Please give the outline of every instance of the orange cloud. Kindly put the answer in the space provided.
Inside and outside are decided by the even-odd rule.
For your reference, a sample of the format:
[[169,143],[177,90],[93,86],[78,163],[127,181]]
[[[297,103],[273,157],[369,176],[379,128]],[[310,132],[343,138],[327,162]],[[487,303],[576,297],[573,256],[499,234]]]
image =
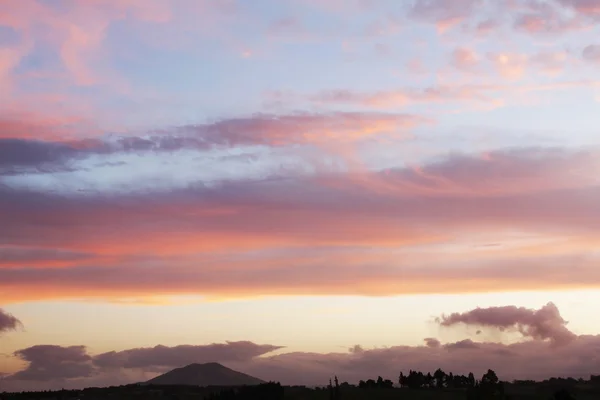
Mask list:
[[[443,293],[595,287],[600,283],[595,257],[578,258],[597,244],[599,192],[597,186],[598,152],[573,152],[564,150],[528,149],[489,153],[484,157],[452,157],[439,163],[368,174],[327,174],[311,177],[268,180],[250,185],[232,182],[215,187],[151,193],[137,193],[95,197],[83,195],[63,196],[5,189],[0,198],[1,223],[0,231],[15,262],[28,260],[18,269],[13,263],[0,267],[0,286],[8,301],[54,298],[98,298],[155,295],[194,294],[219,297],[278,294],[344,294],[387,295],[405,293]],[[524,241],[499,249],[492,248],[481,252],[460,250],[461,241],[487,234],[495,241],[506,241],[502,234],[492,232],[524,232],[542,239],[537,243]],[[423,249],[440,253],[440,257],[423,256]],[[570,234],[574,240],[559,242]],[[65,249],[57,255],[52,248]],[[571,273],[576,264],[579,274]]]
[[527,56],[522,54],[510,53],[498,53],[496,54],[490,54],[490,58],[494,65],[499,75],[510,80],[516,80],[522,78],[525,72],[527,65]]

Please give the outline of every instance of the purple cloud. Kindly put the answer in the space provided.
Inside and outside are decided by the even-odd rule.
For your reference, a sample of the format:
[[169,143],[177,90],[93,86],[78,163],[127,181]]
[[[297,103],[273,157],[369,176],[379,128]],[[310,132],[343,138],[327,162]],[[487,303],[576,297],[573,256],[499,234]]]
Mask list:
[[455,313],[438,317],[437,322],[442,326],[447,327],[451,327],[458,324],[463,324],[481,327],[488,327],[497,328],[501,330],[512,329],[519,331],[524,336],[539,340],[548,340],[557,345],[563,345],[575,339],[576,335],[569,330],[566,326],[567,322],[562,318],[558,309],[553,303],[549,303],[537,311],[521,307],[510,306],[500,307],[480,308],[464,313]]
[[282,348],[281,346],[261,345],[246,341],[230,342],[196,346],[190,345],[182,345],[173,347],[161,346],[131,349],[118,352],[110,352],[97,355],[93,357],[93,364],[102,368],[118,368],[179,367],[194,363],[220,362],[231,361],[246,361]]
[[51,345],[37,345],[32,347],[16,351],[13,355],[30,364],[24,369],[10,376],[6,379],[26,381],[49,381],[88,377],[92,375],[94,369],[90,362],[93,359],[87,354],[85,346],[74,346],[66,347]]
[[17,318],[0,308],[0,334],[8,331],[15,330],[23,324]]

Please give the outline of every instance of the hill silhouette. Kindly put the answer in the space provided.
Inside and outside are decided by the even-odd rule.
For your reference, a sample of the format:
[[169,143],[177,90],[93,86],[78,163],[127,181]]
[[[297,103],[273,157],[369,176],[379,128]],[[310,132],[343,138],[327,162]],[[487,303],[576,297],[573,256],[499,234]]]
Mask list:
[[232,386],[255,385],[264,383],[264,381],[246,374],[230,369],[218,363],[207,363],[203,364],[193,364],[172,370],[164,374],[147,381],[146,384],[157,385],[184,385],[207,386]]

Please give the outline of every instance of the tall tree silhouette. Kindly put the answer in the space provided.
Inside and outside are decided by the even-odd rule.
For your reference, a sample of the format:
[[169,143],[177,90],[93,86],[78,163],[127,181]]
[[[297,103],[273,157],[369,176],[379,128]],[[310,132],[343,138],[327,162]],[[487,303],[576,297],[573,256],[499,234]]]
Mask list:
[[468,383],[469,387],[475,387],[476,382],[475,379],[474,375],[471,371],[468,376]]
[[446,377],[446,373],[442,370],[439,368],[434,372],[433,376],[435,380],[435,384],[437,388],[443,388]]

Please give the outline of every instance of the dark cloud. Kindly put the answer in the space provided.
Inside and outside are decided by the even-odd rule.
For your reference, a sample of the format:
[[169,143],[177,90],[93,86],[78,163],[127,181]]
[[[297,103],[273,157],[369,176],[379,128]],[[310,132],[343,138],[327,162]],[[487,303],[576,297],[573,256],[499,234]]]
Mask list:
[[0,308],[0,334],[8,331],[15,330],[23,324],[17,318]]
[[42,264],[47,261],[63,262],[70,261],[79,261],[87,259],[91,257],[91,254],[66,250],[47,248],[34,248],[18,246],[0,246],[0,265],[5,265],[24,266],[34,264]]
[[46,381],[88,377],[92,375],[94,369],[91,363],[92,358],[87,354],[85,346],[76,346],[64,347],[52,345],[39,345],[16,351],[13,355],[29,363],[28,367],[8,377],[10,380],[35,381]]
[[553,303],[549,303],[538,310],[529,309],[522,307],[509,306],[501,307],[478,308],[465,313],[455,313],[443,316],[437,319],[441,326],[450,327],[459,324],[471,325],[481,327],[490,327],[497,328],[501,330],[512,329],[516,330],[524,336],[539,340],[549,340],[553,343],[558,345],[567,343],[575,339],[576,335],[569,330],[566,326],[567,322],[562,318],[558,309]]
[[474,342],[470,339],[467,339],[453,343],[451,343],[444,345],[445,348],[449,350],[463,350],[476,349],[480,348],[480,344]]
[[74,156],[77,152],[76,149],[65,144],[54,142],[46,142],[34,140],[8,139],[4,139],[0,138],[0,172],[10,168],[15,168],[33,166],[38,166],[43,167],[44,165],[67,159]]
[[[202,345],[158,346],[151,348],[138,348],[115,352],[109,352],[92,356],[87,353],[85,346],[73,346],[65,347],[53,345],[39,345],[16,351],[15,356],[28,363],[27,368],[4,378],[8,381],[18,381],[37,382],[60,381],[60,387],[69,387],[69,380],[78,379],[78,382],[99,381],[109,384],[120,383],[131,383],[131,381],[123,381],[123,376],[131,378],[137,373],[128,370],[141,370],[137,374],[155,373],[161,373],[171,369],[194,363],[217,362],[247,362],[254,358],[282,348],[281,346],[255,344],[248,341],[240,341]],[[145,375],[143,380],[150,379],[153,375]],[[120,372],[115,376],[115,370]],[[103,376],[111,379],[102,379]]]
[[278,346],[268,345],[261,345],[246,341],[239,342],[229,342],[222,344],[215,344],[195,346],[191,345],[184,345],[172,347],[162,346],[132,349],[118,352],[109,352],[94,356],[93,362],[96,366],[104,368],[138,368],[161,367],[179,367],[194,363],[237,361],[245,361],[282,348]]
[[441,344],[439,340],[434,338],[425,338],[424,341],[427,346],[428,347],[433,348],[437,348],[441,346]]
[[109,135],[81,140],[37,140],[6,137],[11,132],[4,132],[4,138],[0,135],[0,175],[10,175],[27,173],[64,171],[72,169],[71,161],[88,157],[92,155],[106,155],[116,153],[169,152],[187,149],[204,150],[216,147],[229,147],[258,145],[279,146],[283,145],[319,143],[332,139],[347,139],[365,134],[396,132],[425,122],[424,118],[408,114],[365,113],[358,112],[336,112],[320,114],[301,113],[285,115],[256,114],[246,118],[226,119],[203,124],[183,126],[149,132],[138,136]]

